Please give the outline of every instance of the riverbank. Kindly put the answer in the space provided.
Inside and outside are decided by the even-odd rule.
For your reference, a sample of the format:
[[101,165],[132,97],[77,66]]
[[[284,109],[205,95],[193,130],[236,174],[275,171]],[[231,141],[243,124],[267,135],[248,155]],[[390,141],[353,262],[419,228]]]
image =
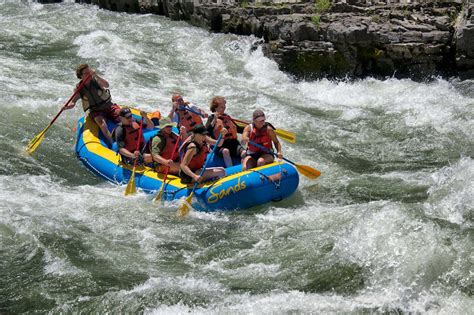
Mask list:
[[292,1],[293,3],[274,1],[268,4],[243,1],[199,0],[91,0],[104,9],[134,13],[152,13],[166,16],[176,20],[185,20],[194,25],[204,27],[212,31],[245,35],[253,35],[260,38],[265,55],[277,62],[281,70],[292,74],[299,78],[313,79],[323,77],[336,78],[343,77],[360,78],[369,76],[407,78],[422,80],[433,76],[470,78],[474,77],[474,5],[465,0],[427,1],[394,4],[383,1],[372,2],[363,0],[341,1],[317,0],[313,2]]

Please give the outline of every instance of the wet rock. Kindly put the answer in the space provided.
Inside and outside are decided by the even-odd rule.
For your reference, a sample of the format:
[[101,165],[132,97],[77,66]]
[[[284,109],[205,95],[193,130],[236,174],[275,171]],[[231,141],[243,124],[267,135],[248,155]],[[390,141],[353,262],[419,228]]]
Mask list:
[[424,79],[433,75],[461,75],[465,78],[474,77],[474,5],[467,0],[421,0],[408,3],[394,3],[388,0],[369,1],[361,0],[334,0],[330,9],[323,12],[316,12],[313,0],[300,0],[296,3],[276,3],[227,0],[91,0],[108,9],[123,11],[150,12],[166,15],[173,19],[182,19],[217,32],[226,32],[244,35],[254,35],[263,39],[263,50],[267,56],[276,60],[281,69],[302,78],[335,77],[392,76]]

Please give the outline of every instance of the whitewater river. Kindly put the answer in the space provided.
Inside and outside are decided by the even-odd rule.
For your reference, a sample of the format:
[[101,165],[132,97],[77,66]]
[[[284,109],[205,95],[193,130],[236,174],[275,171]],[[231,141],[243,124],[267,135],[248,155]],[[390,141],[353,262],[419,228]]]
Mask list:
[[[263,314],[405,312],[468,314],[474,309],[474,81],[440,80],[424,83],[392,79],[383,80],[369,79],[352,82],[315,81],[307,82],[295,81],[252,45],[259,39],[211,32],[154,15],[134,15],[105,11],[92,6],[69,3],[46,5],[10,1],[0,2],[0,280],[0,313],[122,313]],[[24,146],[47,125],[70,95],[76,82],[74,67],[86,61],[109,81],[115,102],[168,113],[171,93],[178,92],[206,110],[212,95],[225,95],[230,115],[248,120],[255,107],[265,108],[268,120],[280,128],[296,132],[298,144],[284,143],[283,152],[288,159],[319,169],[323,175],[314,182],[301,176],[299,189],[291,198],[245,211],[230,213],[193,213],[185,220],[175,217],[176,204],[154,205],[147,194],[124,198],[124,187],[115,186],[87,172],[74,155],[75,123],[82,114],[80,106],[61,115],[32,157],[25,155]]]

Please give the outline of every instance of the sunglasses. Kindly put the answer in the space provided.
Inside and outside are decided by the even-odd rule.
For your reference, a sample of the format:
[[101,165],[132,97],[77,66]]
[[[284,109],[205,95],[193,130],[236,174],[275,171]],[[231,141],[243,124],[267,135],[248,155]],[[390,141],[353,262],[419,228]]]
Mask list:
[[125,119],[130,119],[134,116],[131,115],[127,115],[129,116],[124,116]]

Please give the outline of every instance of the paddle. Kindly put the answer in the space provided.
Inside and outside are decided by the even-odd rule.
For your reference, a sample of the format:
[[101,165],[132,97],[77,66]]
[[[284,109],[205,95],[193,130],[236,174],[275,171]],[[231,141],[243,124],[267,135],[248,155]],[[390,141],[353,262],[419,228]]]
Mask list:
[[[288,131],[274,128],[275,130],[275,132],[281,139],[291,143],[296,143],[296,137],[295,133]],[[234,122],[239,123],[245,125],[245,126],[251,124],[248,122],[244,121],[232,118],[231,118]]]
[[[321,172],[309,166],[305,165],[297,164],[283,157],[283,161],[284,160],[293,165],[294,165],[301,174],[311,179],[315,179],[321,175]],[[252,141],[249,141],[249,143],[263,150],[264,151],[277,157],[277,154],[267,148]]]
[[[135,172],[138,159],[138,157],[135,159],[132,171],[132,174],[127,185],[126,189],[124,193],[125,196],[132,195],[136,193],[136,187],[134,177],[135,179]],[[142,133],[142,129],[144,118],[143,120],[143,116],[140,123],[140,125],[138,137],[138,141],[136,151],[138,151],[139,150]]]
[[[159,192],[157,194],[153,200],[155,202],[156,202],[162,199],[163,192],[166,181],[170,168],[170,166],[167,166],[164,176],[163,182]],[[172,152],[171,159],[172,161],[179,143],[180,136],[179,134],[175,145]]]
[[[296,135],[292,132],[280,129],[273,128],[275,129],[275,133],[282,139],[288,142],[292,143],[296,143]],[[196,111],[187,106],[180,106],[179,109],[183,110],[183,109],[195,114],[199,115],[199,116],[203,117],[205,116],[201,113]],[[249,122],[244,121],[232,118],[231,118],[235,123],[239,123],[245,125],[242,127],[244,127],[249,124]]]
[[[182,217],[186,216],[189,213],[191,206],[193,194],[199,183],[197,182],[196,182],[193,187],[190,194],[185,200],[178,210],[178,215]],[[200,173],[200,177],[203,175],[206,168],[209,162],[212,158],[215,152],[222,137],[222,133],[221,133],[216,141],[216,143],[214,146],[212,151],[209,156]]]
[[63,105],[61,109],[51,121],[47,127],[30,141],[28,145],[27,145],[25,149],[27,153],[31,155],[36,149],[39,146],[43,139],[45,134],[54,123],[60,115],[65,109],[65,108],[71,101],[80,91],[84,86],[87,80],[84,79],[72,95],[64,105]]

